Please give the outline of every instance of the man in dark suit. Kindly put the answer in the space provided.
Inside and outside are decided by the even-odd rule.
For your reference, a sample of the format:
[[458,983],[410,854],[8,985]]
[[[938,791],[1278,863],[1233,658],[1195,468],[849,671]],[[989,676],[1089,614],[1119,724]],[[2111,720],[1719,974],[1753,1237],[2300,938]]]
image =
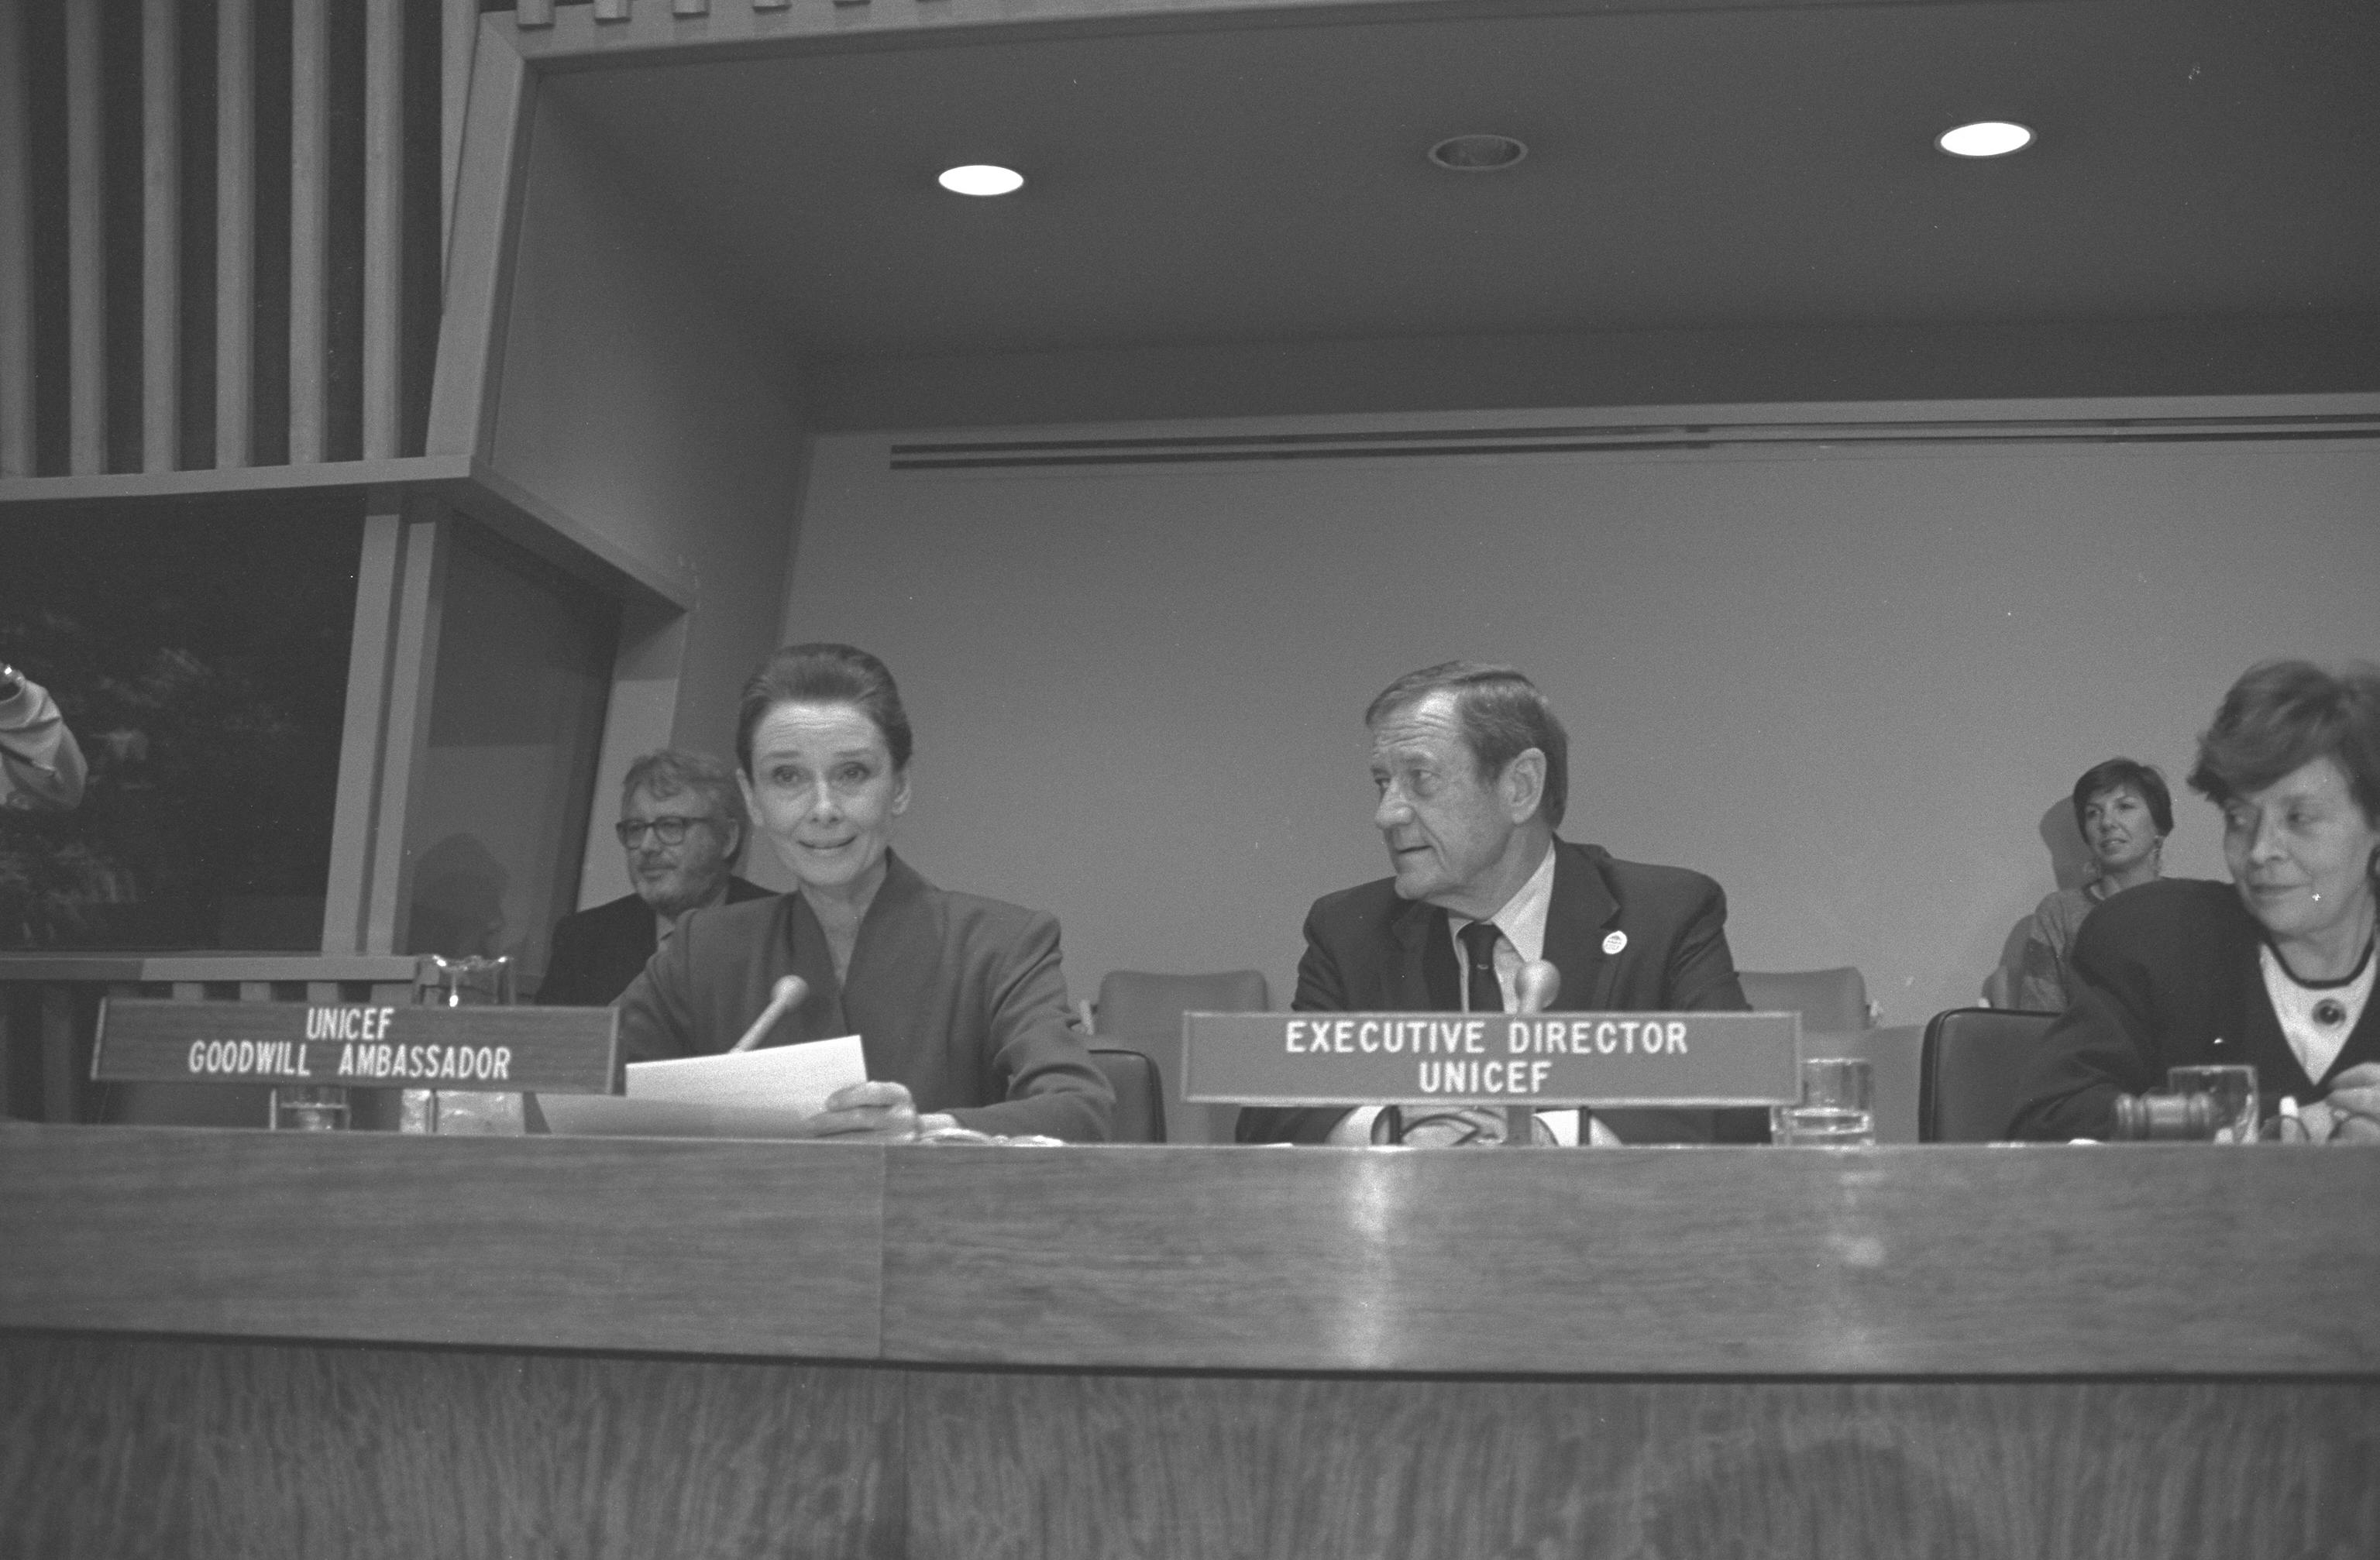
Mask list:
[[768,897],[768,891],[732,872],[748,831],[746,805],[731,767],[705,754],[664,749],[636,760],[624,778],[619,835],[636,892],[563,918],[555,924],[546,973],[536,998],[540,1005],[606,1006],[616,1000],[686,912],[710,905]]
[[[1567,801],[1567,735],[1536,686],[1512,668],[1453,661],[1410,674],[1387,688],[1366,711],[1378,801],[1374,818],[1389,852],[1394,876],[1321,898],[1309,913],[1293,1009],[1324,1011],[1514,1010],[1521,966],[1542,958],[1560,972],[1560,988],[1549,1010],[1746,1010],[1725,936],[1725,894],[1712,878],[1683,869],[1619,861],[1599,847],[1573,845],[1555,838]],[[1539,1114],[1540,1139],[1563,1142],[1766,1142],[1765,1112],[1639,1108]],[[1383,1131],[1377,1107],[1244,1110],[1237,1132],[1241,1142],[1369,1143]],[[1439,1110],[1403,1136],[1407,1143],[1465,1141],[1498,1130],[1502,1112]]]

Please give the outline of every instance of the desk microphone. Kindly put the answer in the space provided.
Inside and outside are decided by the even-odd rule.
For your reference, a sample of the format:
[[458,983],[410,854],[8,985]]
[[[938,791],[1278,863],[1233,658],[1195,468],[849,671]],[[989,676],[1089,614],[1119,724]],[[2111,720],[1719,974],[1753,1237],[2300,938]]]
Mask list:
[[1515,987],[1519,1013],[1523,1015],[1540,1014],[1559,996],[1561,981],[1560,971],[1549,961],[1540,959],[1524,962],[1516,973]]
[[[1514,986],[1519,1015],[1540,1014],[1559,994],[1561,977],[1557,966],[1541,959],[1524,962],[1516,973]],[[1536,1107],[1525,1106],[1506,1107],[1507,1123],[1505,1143],[1511,1146],[1534,1146],[1536,1125]]]
[[808,992],[807,982],[798,976],[790,974],[778,979],[773,985],[770,1002],[743,1035],[730,1049],[730,1053],[744,1052],[757,1046],[777,1021],[802,1002]]

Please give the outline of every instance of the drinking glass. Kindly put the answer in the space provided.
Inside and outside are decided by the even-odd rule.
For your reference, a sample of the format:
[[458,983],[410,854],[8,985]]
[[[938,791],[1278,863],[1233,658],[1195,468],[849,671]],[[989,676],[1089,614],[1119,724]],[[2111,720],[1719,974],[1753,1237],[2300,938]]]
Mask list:
[[1772,1138],[1777,1143],[1802,1146],[1872,1147],[1876,1141],[1872,1097],[1872,1069],[1864,1058],[1804,1058],[1801,1065],[1801,1099],[1793,1106],[1772,1107]]
[[271,1092],[271,1129],[274,1131],[340,1131],[348,1127],[349,1105],[346,1088],[334,1085],[275,1085]]
[[[520,1094],[458,1090],[405,1089],[400,1128],[402,1131],[468,1135],[518,1135],[525,1131]],[[510,955],[452,957],[430,954],[417,960],[416,995],[419,1004],[431,1006],[512,1005],[515,1001],[515,967]]]
[[2260,1111],[2258,1083],[2254,1067],[2248,1065],[2177,1066],[2168,1070],[2168,1091],[2176,1095],[2204,1094],[2209,1096],[2214,1107],[2214,1142],[2219,1143],[2245,1143],[2256,1142]]

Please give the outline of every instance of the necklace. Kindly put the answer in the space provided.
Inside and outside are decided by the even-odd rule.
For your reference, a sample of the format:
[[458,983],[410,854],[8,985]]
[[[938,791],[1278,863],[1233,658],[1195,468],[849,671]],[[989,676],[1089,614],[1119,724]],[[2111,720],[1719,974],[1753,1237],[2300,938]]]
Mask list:
[[2291,971],[2268,941],[2259,949],[2265,991],[2283,1035],[2311,1081],[2320,1082],[2343,1048],[2349,1034],[2362,1015],[2374,991],[2374,958],[2373,946],[2369,941],[2354,971],[2341,981],[2305,982]]

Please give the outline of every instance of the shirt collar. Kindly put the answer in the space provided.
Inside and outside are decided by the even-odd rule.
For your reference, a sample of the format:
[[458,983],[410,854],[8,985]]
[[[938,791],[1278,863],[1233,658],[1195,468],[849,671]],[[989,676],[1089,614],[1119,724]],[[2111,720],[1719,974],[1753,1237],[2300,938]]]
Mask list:
[[[1520,889],[1488,919],[1493,922],[1524,963],[1542,959],[1550,902],[1557,853],[1549,843],[1543,861]],[[1449,913],[1450,931],[1456,936],[1472,921]]]

